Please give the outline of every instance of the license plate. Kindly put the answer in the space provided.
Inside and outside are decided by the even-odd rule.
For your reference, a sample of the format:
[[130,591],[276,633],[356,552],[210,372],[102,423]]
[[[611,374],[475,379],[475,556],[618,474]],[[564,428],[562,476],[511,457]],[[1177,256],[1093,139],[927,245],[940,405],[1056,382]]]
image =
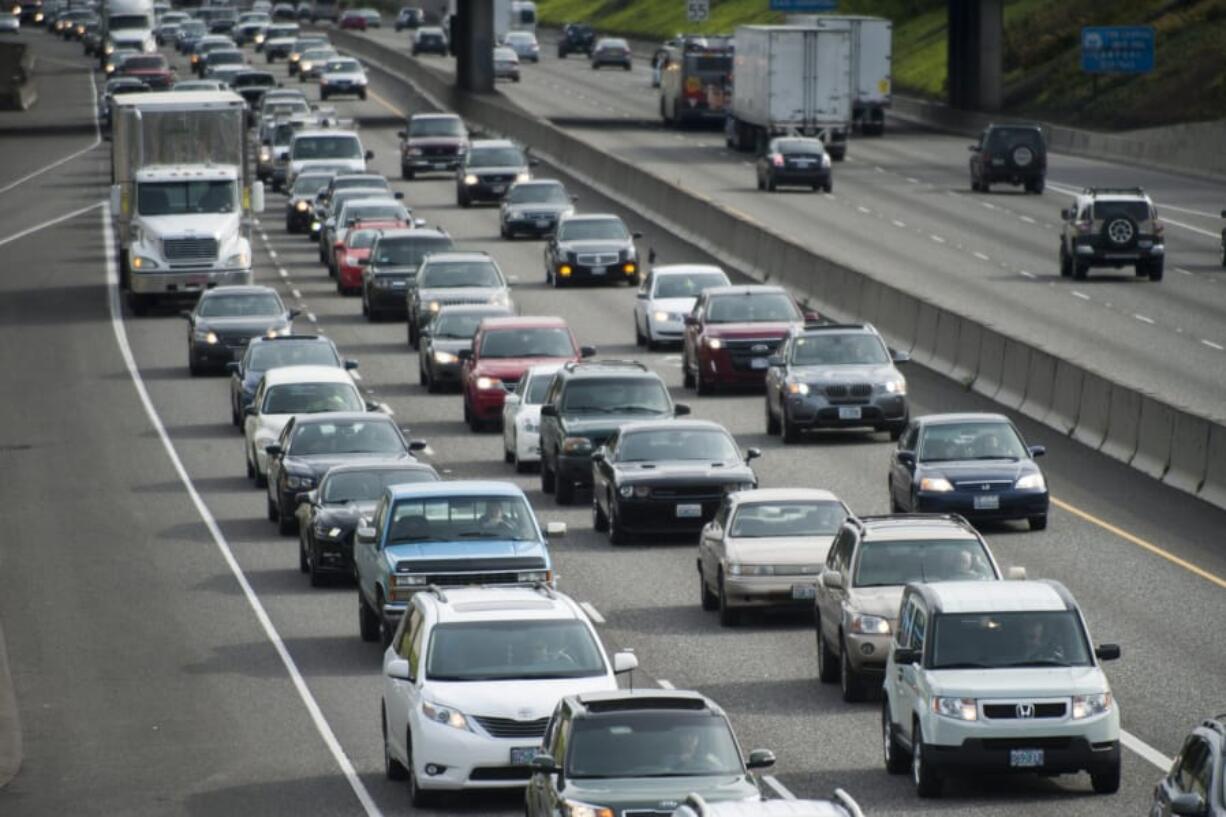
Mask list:
[[999,509],[999,496],[995,495],[982,495],[974,497],[973,503],[976,510],[994,510]]
[[768,358],[752,358],[750,361],[750,368],[754,370],[764,370],[768,368]]
[[861,419],[862,415],[861,407],[857,406],[840,406],[838,409],[838,415],[840,420],[857,420]]
[[448,163],[444,162],[432,162],[431,167],[438,170],[443,170],[448,168]]
[[603,266],[599,266],[595,267],[590,267],[590,274],[595,275],[605,275],[607,271],[607,267]]
[[679,518],[697,518],[701,516],[702,510],[701,504],[678,504],[676,507],[676,516]]
[[550,220],[538,219],[534,223],[537,228],[544,229],[550,227]]
[[502,194],[507,190],[506,185],[491,185],[491,191],[496,194]]
[[533,747],[514,747],[510,749],[510,765],[514,767],[525,767],[530,766],[532,760],[541,750],[538,745]]
[[1014,749],[1010,751],[1010,766],[1013,768],[1034,768],[1043,766],[1044,762],[1044,750],[1040,749]]
[[811,167],[813,163],[811,161],[803,160],[798,160],[793,162],[793,165],[798,168],[807,168]]
[[394,281],[391,285],[395,288],[403,288],[406,286],[406,282],[402,281]]
[[791,591],[793,600],[808,600],[815,599],[816,589],[814,585],[792,585]]

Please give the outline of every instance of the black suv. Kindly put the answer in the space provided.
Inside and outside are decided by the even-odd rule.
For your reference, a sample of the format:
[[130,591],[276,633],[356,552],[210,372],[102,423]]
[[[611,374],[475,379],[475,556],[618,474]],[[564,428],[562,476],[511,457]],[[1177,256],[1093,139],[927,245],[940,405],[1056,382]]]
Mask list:
[[566,363],[556,374],[545,396],[540,412],[541,484],[543,493],[556,493],[557,504],[566,505],[573,503],[576,485],[588,487],[592,484],[592,455],[623,423],[689,414],[689,406],[674,405],[662,378],[637,361],[604,360]]
[[595,32],[589,24],[565,24],[557,45],[557,54],[560,59],[566,58],[569,53],[582,53],[589,56],[593,50],[595,39]]
[[1226,714],[1203,720],[1187,738],[1169,773],[1155,787],[1150,814],[1156,817],[1168,817],[1172,815],[1197,815],[1201,817],[1226,817]]
[[978,143],[968,147],[972,154],[970,161],[971,190],[979,192],[989,192],[991,184],[1000,182],[1024,186],[1027,192],[1040,194],[1044,191],[1047,161],[1047,149],[1044,135],[1039,125],[1002,125],[990,124],[982,131]]
[[1164,227],[1159,219],[1154,204],[1141,188],[1091,188],[1078,193],[1074,206],[1061,210],[1063,220],[1059,258],[1061,276],[1084,280],[1090,268],[1134,266],[1136,277],[1147,277],[1152,281],[1161,281],[1164,273]]

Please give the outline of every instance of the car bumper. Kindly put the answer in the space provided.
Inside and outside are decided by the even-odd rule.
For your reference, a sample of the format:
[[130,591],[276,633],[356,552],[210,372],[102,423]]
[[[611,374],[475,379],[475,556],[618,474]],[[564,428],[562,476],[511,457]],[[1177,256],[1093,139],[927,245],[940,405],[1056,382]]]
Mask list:
[[550,236],[556,231],[557,222],[555,218],[543,219],[507,218],[503,220],[504,228],[509,232],[520,235],[527,234],[538,236]]
[[[684,536],[697,536],[704,526],[713,519],[723,498],[664,500],[625,498],[618,495],[615,500],[618,526],[625,532],[639,535]],[[589,461],[589,484],[591,466]]]
[[1047,515],[1049,506],[1049,497],[1047,492],[1030,492],[1008,491],[997,494],[999,507],[993,508],[976,507],[976,494],[955,492],[941,493],[917,493],[915,511],[923,513],[957,513],[970,520],[989,521],[1021,519]]
[[206,364],[221,365],[241,358],[247,347],[247,342],[228,344],[219,342],[214,344],[195,342],[192,345],[192,352],[197,362]]
[[829,168],[812,169],[808,170],[796,169],[777,169],[772,169],[771,176],[776,184],[787,185],[804,185],[823,184],[830,180],[831,173]]
[[892,635],[868,635],[848,632],[843,636],[847,646],[849,663],[856,672],[877,675],[883,677],[887,658],[892,642]]
[[496,183],[488,183],[479,181],[477,184],[463,185],[465,194],[470,201],[501,201],[509,188],[514,182]]
[[[1118,708],[1109,712],[1086,721],[1042,724],[1030,719],[1020,728],[1013,724],[966,723],[936,716],[929,717],[925,725],[925,758],[940,771],[1021,772],[1067,773],[1105,768],[1118,764],[1120,755]],[[1012,749],[1043,749],[1043,761],[1040,766],[1019,768],[1011,764]]]
[[135,294],[194,295],[204,290],[225,285],[249,285],[252,281],[252,272],[250,268],[227,270],[198,270],[179,272],[131,272],[129,276],[129,290]]
[[787,397],[788,418],[794,423],[808,428],[841,428],[872,427],[884,424],[895,425],[906,422],[908,415],[907,400],[902,396],[887,396],[865,404],[833,405],[823,398],[810,395]]
[[517,432],[515,450],[517,460],[522,463],[532,463],[539,462],[541,457],[540,440],[539,432],[531,431],[526,431],[521,428]]
[[[531,778],[531,769],[527,767],[511,767],[510,762],[511,749],[539,746],[541,740],[532,738],[514,739],[492,738],[429,721],[423,718],[413,727],[414,743],[413,759],[415,776],[419,787],[432,790],[480,789],[522,787]],[[436,773],[432,775],[427,772],[427,766],[433,766]]]
[[[743,366],[738,364],[728,354],[708,355],[700,358],[701,374],[707,382],[728,386],[754,386],[761,387],[765,380],[766,368],[755,369],[747,365]],[[762,355],[763,360],[767,359],[769,353]]]
[[406,310],[405,297],[405,287],[399,287],[386,289],[377,287],[370,287],[367,299],[370,308],[385,313],[395,313],[403,316]]
[[352,537],[337,539],[317,536],[315,541],[316,551],[315,566],[317,570],[351,575],[354,571],[353,548]]
[[462,157],[458,155],[444,156],[410,156],[402,154],[401,165],[405,168],[411,169],[416,172],[425,172],[440,171],[453,172],[461,165]]
[[[576,262],[565,262],[557,267],[556,273],[561,280],[570,281],[583,281],[619,283],[623,280],[633,279],[640,273],[636,262],[619,261],[608,265],[601,266],[580,264]],[[562,267],[569,267],[569,274],[563,274]]]
[[814,576],[797,575],[793,576],[739,576],[725,575],[724,580],[724,589],[728,606],[739,607],[802,607],[806,609],[812,608],[814,604],[816,585]]
[[493,389],[474,390],[470,403],[470,407],[474,415],[480,420],[484,422],[500,419],[505,400],[506,392],[500,388],[491,388]]
[[1017,184],[1038,178],[1043,178],[1046,174],[1046,167],[1039,167],[1023,169],[1011,169],[1000,166],[990,165],[982,171],[982,177],[984,181],[993,182],[1006,182]]
[[1147,246],[1138,246],[1125,250],[1116,250],[1097,242],[1078,242],[1075,247],[1075,253],[1078,260],[1084,263],[1107,265],[1131,263],[1147,260],[1165,258],[1165,247],[1163,243],[1158,243]]
[[656,342],[681,342],[684,338],[684,323],[680,321],[659,321],[649,317],[647,325],[649,339]]
[[326,85],[321,85],[321,92],[325,91],[330,95],[344,94],[361,95],[366,92],[366,85],[362,84],[342,84],[330,83]]

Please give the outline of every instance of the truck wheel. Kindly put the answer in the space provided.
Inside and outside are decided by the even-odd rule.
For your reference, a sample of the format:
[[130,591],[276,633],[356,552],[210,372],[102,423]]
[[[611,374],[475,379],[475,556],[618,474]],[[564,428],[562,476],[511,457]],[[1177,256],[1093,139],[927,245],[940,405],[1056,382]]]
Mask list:
[[129,306],[133,314],[137,316],[144,316],[148,314],[149,309],[151,302],[150,296],[129,292],[128,299]]
[[370,610],[359,589],[359,628],[361,639],[365,642],[373,642],[377,640],[379,636],[379,617]]
[[574,484],[568,479],[564,479],[560,474],[555,476],[555,498],[558,505],[568,506],[574,503],[575,489]]
[[1072,277],[1072,261],[1065,250],[1063,243],[1060,250],[1059,259],[1060,276],[1064,278]]
[[829,648],[825,638],[822,633],[820,616],[816,616],[815,624],[818,658],[817,661],[817,671],[819,680],[823,683],[832,683],[838,680],[838,657]]
[[1164,273],[1164,261],[1161,259],[1147,263],[1147,273],[1150,280],[1154,282],[1162,281]]
[[1072,275],[1075,280],[1082,281],[1086,280],[1089,266],[1077,260],[1072,261]]

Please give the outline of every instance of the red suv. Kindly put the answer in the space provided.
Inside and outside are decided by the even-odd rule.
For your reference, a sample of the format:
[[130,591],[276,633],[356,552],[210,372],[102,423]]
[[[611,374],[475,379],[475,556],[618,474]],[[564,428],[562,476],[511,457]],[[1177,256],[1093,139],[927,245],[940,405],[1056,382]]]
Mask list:
[[594,347],[578,345],[573,334],[565,321],[557,317],[501,317],[483,319],[474,337],[471,348],[459,352],[462,362],[461,383],[464,399],[464,419],[474,431],[500,422],[505,395],[529,367],[539,364],[563,363],[593,356],[597,353]]
[[699,394],[708,394],[718,386],[763,386],[769,362],[784,338],[795,325],[822,320],[817,313],[803,310],[785,289],[776,286],[749,285],[709,288],[700,294],[691,313],[686,315],[682,365],[685,388],[696,388]]

